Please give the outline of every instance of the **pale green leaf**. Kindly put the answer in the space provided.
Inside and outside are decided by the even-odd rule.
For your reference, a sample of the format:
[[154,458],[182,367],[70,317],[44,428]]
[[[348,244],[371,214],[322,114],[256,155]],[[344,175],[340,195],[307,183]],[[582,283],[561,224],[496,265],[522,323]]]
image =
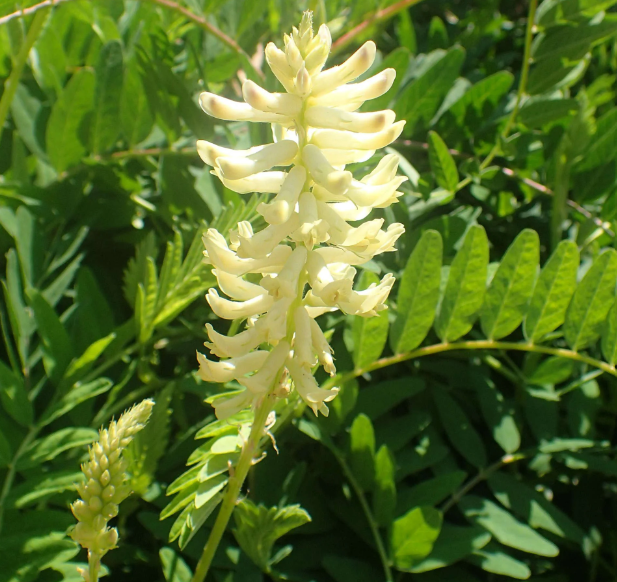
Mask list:
[[471,563],[476,565],[485,571],[490,573],[502,575],[517,579],[526,580],[531,576],[531,571],[528,566],[524,563],[499,550],[498,544],[489,544],[489,546],[481,550],[477,550],[469,559]]
[[435,327],[438,335],[443,342],[453,342],[470,331],[482,305],[485,292],[489,256],[488,241],[484,229],[480,226],[475,225],[470,228],[463,244],[451,265],[445,290]]
[[394,353],[401,353],[415,349],[423,340],[432,325],[439,296],[443,244],[441,237],[437,231],[429,230],[422,235],[408,261],[401,279],[397,300],[397,316],[391,330],[391,343]]
[[443,519],[441,512],[432,507],[416,507],[403,516],[394,521],[391,532],[390,543],[391,554],[394,565],[399,571],[411,571],[414,565],[430,554],[440,533]]
[[456,188],[459,180],[458,170],[456,164],[443,139],[435,131],[430,131],[428,135],[429,155],[429,162],[437,184],[444,189],[450,192],[456,192]]
[[528,302],[531,295],[539,260],[539,239],[537,234],[534,230],[525,229],[516,238],[506,252],[492,280],[486,295],[480,318],[482,329],[487,338],[493,340],[500,339],[508,335],[518,327],[522,320]]
[[190,569],[183,559],[172,549],[168,547],[164,547],[159,550],[159,556],[161,563],[164,577],[167,582],[190,582],[192,578],[192,573]]
[[379,449],[375,457],[375,483],[373,495],[373,513],[378,524],[387,528],[393,520],[396,504],[396,490],[395,477],[396,465],[395,460],[387,445],[382,445]]
[[375,478],[375,438],[373,426],[369,417],[364,414],[359,414],[353,421],[350,432],[350,463],[351,469],[361,487],[365,490],[370,490],[373,486]]
[[524,337],[529,341],[538,342],[547,334],[559,327],[565,321],[566,311],[576,287],[576,275],[579,263],[579,253],[576,244],[570,241],[561,241],[542,270],[535,286],[523,325]]
[[592,344],[599,338],[608,313],[613,303],[617,276],[617,251],[610,249],[601,254],[595,261],[578,286],[567,311],[564,327],[564,336],[569,346],[576,351],[583,349]]

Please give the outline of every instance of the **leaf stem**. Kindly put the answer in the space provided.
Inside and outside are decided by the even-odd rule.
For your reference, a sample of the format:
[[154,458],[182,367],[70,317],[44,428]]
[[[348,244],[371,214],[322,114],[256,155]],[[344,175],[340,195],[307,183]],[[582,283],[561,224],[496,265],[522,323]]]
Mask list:
[[372,533],[380,558],[385,576],[386,582],[392,582],[393,578],[389,559],[376,521],[362,489],[356,479],[346,461],[342,453],[331,443],[329,448],[334,455],[342,469],[347,479],[351,485],[359,501]]
[[418,3],[422,0],[399,0],[399,1],[385,8],[376,11],[359,24],[333,42],[331,54],[336,54],[351,43],[363,32],[371,25],[387,20],[403,10]]
[[379,359],[369,365],[336,376],[325,383],[322,388],[329,388],[337,384],[342,384],[367,373],[409,360],[430,355],[459,350],[510,350],[541,353],[561,357],[588,364],[613,376],[617,377],[617,369],[608,363],[566,348],[557,348],[530,343],[488,340],[471,340],[449,343],[441,343],[423,347],[407,352]]
[[192,582],[203,582],[208,572],[215,554],[236,504],[241,488],[252,465],[255,455],[259,449],[259,442],[264,433],[266,422],[273,407],[275,397],[269,394],[263,398],[256,411],[255,416],[249,436],[244,446],[240,457],[230,477],[220,509],[209,537],[192,579]]
[[1,139],[6,119],[12,102],[18,86],[21,75],[31,49],[34,45],[44,24],[47,11],[37,12],[34,18],[23,43],[15,59],[12,70],[4,86],[4,91],[0,100],[0,139]]

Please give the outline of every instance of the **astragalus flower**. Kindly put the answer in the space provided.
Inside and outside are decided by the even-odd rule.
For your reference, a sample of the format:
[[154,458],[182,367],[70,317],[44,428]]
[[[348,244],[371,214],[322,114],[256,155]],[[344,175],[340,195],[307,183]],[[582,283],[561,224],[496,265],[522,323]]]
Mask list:
[[[246,329],[229,338],[207,326],[209,341],[206,345],[219,362],[198,353],[201,379],[210,382],[238,382],[243,390],[212,399],[219,419],[252,405],[271,391],[284,397],[292,385],[315,413],[329,414],[326,403],[335,397],[338,389],[324,390],[315,381],[313,371],[318,363],[331,375],[336,374],[332,350],[315,317],[336,310],[370,318],[382,310],[395,279],[390,273],[364,291],[353,290],[356,268],[383,252],[391,251],[404,230],[402,224],[392,224],[384,231],[382,218],[351,225],[366,218],[373,208],[385,208],[397,200],[399,187],[406,178],[397,176],[398,156],[385,155],[367,176],[357,181],[344,165],[367,161],[378,150],[398,138],[405,122],[395,122],[394,111],[356,112],[366,100],[382,96],[392,85],[396,72],[389,68],[359,83],[349,84],[369,69],[375,59],[376,45],[369,40],[343,64],[322,71],[331,48],[331,36],[326,24],[314,36],[310,11],[304,14],[300,27],[285,37],[284,51],[269,43],[265,50],[267,62],[286,93],[270,93],[248,79],[242,86],[243,104],[206,92],[199,96],[203,111],[219,119],[272,123],[274,143],[236,151],[204,141],[196,142],[199,155],[228,188],[239,193],[271,193],[276,196],[256,208],[269,226],[256,233],[249,222],[240,222],[227,238],[212,228],[204,235],[205,253],[226,299],[210,288],[207,299],[218,318],[246,320]],[[272,169],[290,166],[287,171]]]

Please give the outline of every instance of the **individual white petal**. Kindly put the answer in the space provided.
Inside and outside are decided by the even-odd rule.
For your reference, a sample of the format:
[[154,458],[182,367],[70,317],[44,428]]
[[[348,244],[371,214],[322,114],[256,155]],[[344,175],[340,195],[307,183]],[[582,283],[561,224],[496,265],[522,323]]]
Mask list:
[[319,129],[314,131],[311,137],[311,143],[321,148],[344,149],[356,149],[358,150],[369,149],[373,150],[380,149],[388,145],[398,138],[403,130],[406,121],[402,120],[393,124],[385,130],[375,133],[356,133],[348,131],[335,130],[331,129]]
[[276,300],[268,312],[257,321],[256,325],[262,328],[266,341],[272,345],[276,345],[281,340],[287,336],[289,331],[287,328],[288,315],[290,307],[296,297],[282,297]]
[[274,43],[270,42],[265,48],[265,52],[266,60],[272,71],[288,93],[292,93],[295,91],[294,80],[296,72],[289,66],[285,53],[276,47]]
[[306,68],[303,65],[298,71],[295,78],[295,87],[297,95],[303,98],[307,96],[311,92],[312,88],[312,79]]
[[296,45],[294,39],[293,41],[293,36],[286,35],[285,53],[287,62],[289,66],[294,73],[297,73],[300,68],[304,66],[304,61],[301,54],[299,49]]
[[337,311],[338,309],[337,307],[333,307],[327,306],[321,301],[320,306],[306,305],[307,312],[308,312],[311,318],[315,318],[326,313]]
[[229,395],[219,395],[209,401],[214,408],[217,419],[222,420],[226,419],[243,410],[251,406],[255,397],[250,391],[246,390],[234,392]]
[[342,245],[346,248],[361,256],[368,258],[387,252],[395,251],[396,249],[394,245],[400,236],[404,233],[405,229],[403,225],[399,223],[395,223],[390,225],[386,231],[379,230],[372,239],[368,236],[363,240],[354,241],[352,237]]
[[359,207],[349,200],[348,200],[344,202],[335,202],[330,205],[343,220],[351,222],[361,220],[368,216],[373,209],[370,207]]
[[366,290],[360,291],[354,291],[349,298],[338,302],[338,307],[345,313],[352,315],[358,315],[366,317],[377,315],[377,312],[387,308],[384,303],[387,298],[395,280],[392,274],[386,274],[378,285],[372,284]]
[[363,113],[355,113],[344,111],[340,109],[321,106],[314,106],[307,109],[305,113],[305,121],[313,127],[320,128],[326,128],[359,132],[373,133],[381,131],[393,124],[395,120],[395,113],[391,110]]
[[383,71],[364,81],[354,84],[347,84],[332,91],[321,95],[310,98],[309,105],[320,105],[334,107],[341,107],[346,104],[355,103],[362,104],[364,101],[376,98],[386,93],[392,85],[396,76],[396,71],[390,68]]
[[248,80],[243,83],[242,91],[245,101],[255,109],[268,113],[275,113],[291,117],[295,117],[299,113],[302,106],[302,100],[298,96],[287,93],[270,93],[252,81]]
[[364,162],[370,159],[374,155],[375,151],[373,150],[356,150],[348,149],[350,150],[332,149],[321,149],[322,153],[331,165],[336,166],[343,166],[347,164]]
[[302,246],[297,246],[291,254],[285,265],[278,275],[267,275],[260,281],[260,286],[276,299],[283,297],[294,298],[299,294],[298,284],[300,275],[304,268],[307,261],[308,252],[306,248]]
[[203,110],[213,117],[224,120],[279,123],[283,125],[289,125],[290,121],[288,117],[274,113],[267,113],[255,109],[246,103],[241,103],[230,100],[208,92],[204,92],[200,94],[200,104]]
[[314,80],[312,94],[316,96],[332,91],[336,88],[349,82],[360,76],[369,69],[375,59],[376,49],[375,42],[368,41],[361,47],[342,64],[319,73]]
[[218,269],[213,269],[212,273],[217,277],[218,285],[222,292],[233,299],[244,301],[257,297],[265,292],[261,286],[245,281],[242,277],[234,275]]
[[313,350],[311,331],[311,318],[303,305],[297,308],[294,312],[294,322],[295,332],[293,348],[294,350],[294,359],[309,370],[315,365],[316,359]]
[[325,260],[326,264],[335,263],[344,263],[348,265],[360,265],[366,263],[369,259],[344,249],[335,247],[321,247],[314,250]]
[[373,185],[367,184],[354,180],[345,195],[355,204],[361,207],[368,207],[366,206],[376,207],[388,200],[392,198],[400,185],[408,179],[402,176],[397,176],[387,183],[378,185]]
[[395,154],[388,154],[382,158],[374,169],[360,180],[363,183],[371,185],[377,185],[384,184],[395,178],[398,168],[399,160],[399,156]]
[[222,177],[228,180],[239,180],[269,169],[275,166],[279,166],[288,165],[292,162],[298,151],[298,146],[293,140],[283,140],[281,141],[267,145],[258,151],[242,157],[233,156],[227,157],[218,157],[215,163]]
[[326,305],[333,307],[342,299],[349,297],[352,291],[353,277],[356,271],[345,265],[346,269],[334,274],[324,260],[318,248],[317,250],[309,254],[307,265],[308,276],[313,295],[321,300]]
[[267,294],[260,295],[250,300],[240,302],[236,301],[231,301],[219,296],[215,288],[209,288],[206,298],[214,313],[219,317],[225,319],[243,319],[266,312],[273,304],[273,298]]
[[296,206],[298,199],[306,180],[306,169],[301,166],[296,166],[290,170],[281,186],[277,196],[270,203],[261,203],[257,208],[257,210],[269,224],[280,224],[289,220]]
[[313,411],[316,415],[320,411],[324,416],[328,416],[328,409],[325,403],[330,401],[335,398],[338,393],[338,388],[334,388],[330,390],[323,389],[318,386],[311,371],[305,367],[300,365],[294,358],[289,358],[286,364],[288,368],[296,389],[301,397]]
[[277,171],[270,171],[257,173],[249,177],[236,180],[232,180],[226,179],[217,167],[212,173],[218,176],[225,186],[237,193],[243,194],[256,192],[267,193],[278,193],[287,175],[287,172]]
[[278,272],[285,263],[292,251],[290,247],[283,245],[277,246],[268,257],[261,259],[244,259],[237,256],[234,252],[230,250],[223,236],[214,229],[209,229],[203,237],[203,239],[206,250],[204,254],[215,268],[222,270],[234,275],[243,275],[251,272],[260,273]]
[[305,59],[305,65],[310,74],[313,75],[321,71],[326,61],[331,49],[332,41],[331,35],[328,27],[324,24],[322,24],[319,29],[317,35],[313,40],[314,46],[307,55]]
[[308,143],[302,150],[302,158],[312,178],[320,185],[334,194],[343,195],[351,183],[353,177],[350,171],[340,171],[331,166],[318,147]]
[[197,150],[200,157],[204,162],[211,166],[215,166],[216,159],[220,157],[243,157],[260,151],[265,146],[258,146],[245,150],[235,150],[219,146],[210,142],[203,140],[198,140],[196,143]]
[[271,225],[262,230],[255,235],[248,237],[240,235],[237,253],[239,257],[248,257],[257,259],[264,258],[271,253],[276,246],[290,235],[299,225],[300,220],[298,214],[293,214],[289,221],[279,225]]
[[328,231],[330,244],[338,245],[344,242],[352,228],[327,204],[317,199],[317,205],[319,217],[327,222],[329,226]]
[[[319,325],[314,318],[310,318],[311,334],[311,339],[313,347],[317,354],[319,362],[324,368],[325,371],[332,376],[336,375],[336,370],[332,356],[333,352],[332,349]],[[310,311],[306,312],[310,315]]]
[[300,195],[298,203],[299,208],[298,212],[302,222],[300,227],[290,235],[292,239],[298,242],[303,242],[306,247],[310,249],[315,245],[327,241],[329,237],[328,232],[328,224],[319,218],[315,198],[311,192],[305,192]]
[[242,356],[216,362],[210,360],[203,354],[197,352],[197,357],[199,364],[199,375],[202,380],[212,383],[225,383],[241,377],[253,372],[261,367],[270,352],[261,350],[263,351],[254,351]]
[[289,355],[290,349],[289,343],[285,341],[280,341],[269,354],[266,360],[258,372],[251,376],[246,378],[239,379],[239,382],[255,394],[262,394],[267,392],[272,388],[274,383],[277,379],[285,362]]
[[264,330],[257,326],[250,327],[243,331],[233,336],[225,336],[215,331],[211,324],[206,324],[207,332],[211,343],[206,342],[204,345],[209,348],[214,355],[224,358],[229,358],[238,357],[244,355],[266,341],[266,335]]

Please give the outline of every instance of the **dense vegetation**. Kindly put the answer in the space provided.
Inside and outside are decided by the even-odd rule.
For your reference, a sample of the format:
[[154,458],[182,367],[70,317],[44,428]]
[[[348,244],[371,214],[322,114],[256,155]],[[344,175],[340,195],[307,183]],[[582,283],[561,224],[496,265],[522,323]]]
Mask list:
[[[279,402],[276,421],[262,440],[264,458],[253,468],[208,580],[223,582],[278,580],[326,582],[532,580],[549,582],[617,580],[615,427],[617,422],[617,252],[614,248],[617,229],[617,0],[399,0],[323,0],[306,3],[281,0],[64,0],[54,7],[0,2],[0,74],[5,82],[0,107],[0,582],[77,582],[86,555],[67,535],[80,467],[98,430],[134,403],[150,396],[157,401],[149,423],[127,448],[133,493],[117,517],[120,545],[104,559],[114,581],[188,582],[206,541],[226,478],[252,419],[249,411],[217,423],[207,399],[223,389],[198,380],[195,353],[206,339],[205,322],[227,333],[202,296],[216,281],[202,258],[201,236],[208,225],[226,233],[240,220],[258,221],[259,196],[240,196],[221,186],[195,154],[196,138],[241,148],[272,141],[266,125],[218,122],[200,112],[196,97],[203,89],[239,100],[241,82],[248,77],[273,92],[280,89],[263,61],[263,46],[298,24],[303,9],[313,8],[316,23],[328,22],[335,40],[331,65],[341,61],[368,37],[377,42],[378,59],[366,77],[388,66],[397,69],[396,84],[370,108],[391,108],[407,122],[403,136],[385,152],[400,154],[405,195],[382,216],[407,228],[397,250],[363,266],[363,286],[392,271],[398,279],[387,310],[373,320],[326,314],[321,326],[330,331],[340,375],[321,384],[342,387],[328,418],[317,418],[295,397]],[[373,159],[352,169],[361,176],[378,162]]]

